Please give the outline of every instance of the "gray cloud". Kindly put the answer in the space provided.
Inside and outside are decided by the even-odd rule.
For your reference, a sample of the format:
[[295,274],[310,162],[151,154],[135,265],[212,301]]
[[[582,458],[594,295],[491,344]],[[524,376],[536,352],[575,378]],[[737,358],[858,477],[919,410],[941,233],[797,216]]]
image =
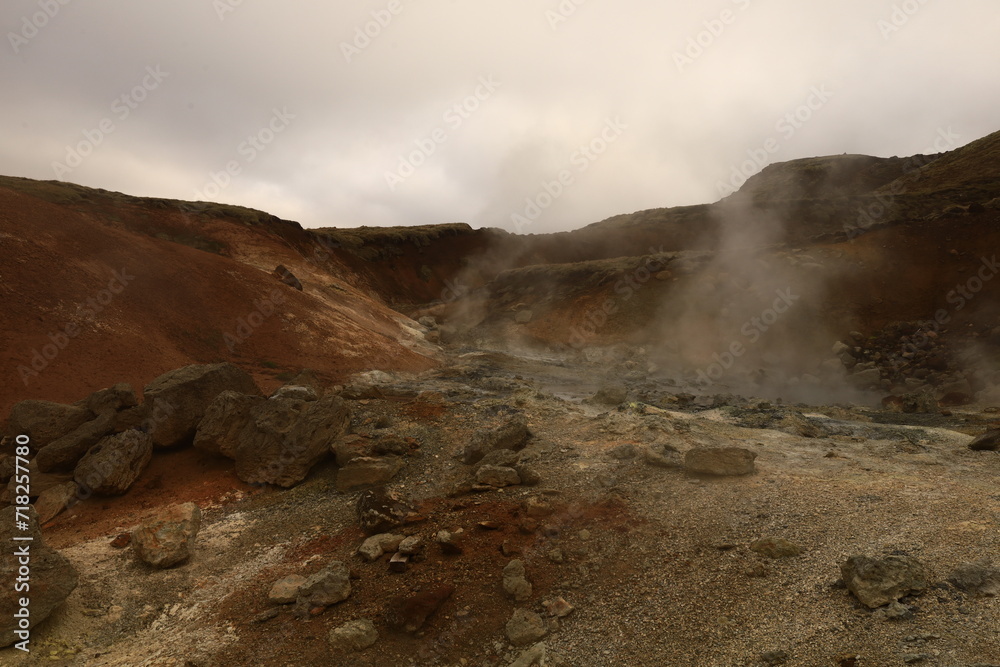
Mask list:
[[[522,231],[536,233],[575,228],[611,215],[646,208],[714,201],[741,165],[844,152],[908,155],[932,146],[939,129],[951,128],[964,144],[993,131],[1000,92],[983,81],[982,69],[995,63],[1000,16],[988,0],[854,0],[819,4],[777,0],[717,0],[707,4],[593,0],[508,0],[502,3],[467,0],[383,0],[333,6],[313,0],[279,3],[220,0],[129,3],[123,0],[8,0],[0,10],[0,59],[5,87],[0,119],[9,134],[0,149],[0,173],[47,179],[57,177],[53,163],[67,163],[69,149],[89,153],[60,177],[80,184],[152,196],[211,199],[260,208],[313,227],[458,222],[515,229],[511,216],[522,212],[566,170],[571,181]],[[583,171],[579,153],[615,117],[628,127]],[[390,189],[386,173],[402,174],[400,158],[421,165]],[[366,25],[373,36],[344,51]],[[151,88],[148,66],[168,74]],[[278,132],[272,123],[276,109],[288,121]],[[481,76],[500,83],[485,96]],[[812,90],[829,91],[820,104]]]

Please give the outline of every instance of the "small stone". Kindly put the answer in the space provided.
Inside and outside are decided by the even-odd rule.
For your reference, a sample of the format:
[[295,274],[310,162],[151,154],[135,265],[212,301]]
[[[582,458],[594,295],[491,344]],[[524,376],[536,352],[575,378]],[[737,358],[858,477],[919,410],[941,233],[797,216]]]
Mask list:
[[569,615],[574,611],[575,607],[561,597],[553,598],[542,602],[542,605],[550,616],[557,618],[563,618]]
[[416,555],[423,552],[425,547],[424,540],[418,536],[412,536],[404,538],[399,544],[398,549],[399,553],[410,556]]
[[562,564],[565,559],[564,555],[561,549],[552,549],[547,555],[548,559],[553,563],[558,564]]
[[367,538],[358,549],[358,554],[362,556],[366,561],[371,562],[377,560],[386,553],[396,551],[404,538],[402,535],[384,534],[379,534]]
[[906,620],[912,619],[914,615],[913,608],[898,602],[893,602],[875,611],[873,615],[876,619],[885,621]]
[[252,620],[253,623],[260,624],[277,617],[280,612],[278,608],[273,607],[263,611],[255,616]]
[[507,467],[488,465],[483,465],[476,473],[476,479],[477,483],[499,488],[502,487],[520,485],[522,480],[515,469]]
[[987,563],[965,563],[956,568],[949,577],[948,581],[959,590],[975,595],[991,596],[1000,596],[1000,568],[992,567]]
[[929,654],[924,653],[922,654],[909,654],[903,654],[903,661],[907,664],[914,664],[928,660],[934,657]]
[[555,511],[551,504],[547,500],[538,497],[532,496],[525,501],[523,506],[528,517],[535,518],[543,518],[552,515]]
[[359,619],[347,623],[330,631],[328,638],[332,649],[341,652],[355,652],[364,650],[374,645],[378,638],[378,633],[373,623],[366,619]]
[[118,549],[122,549],[126,547],[131,541],[131,533],[121,533],[115,537],[110,544],[111,547]]
[[505,627],[508,639],[516,646],[523,646],[540,640],[547,634],[548,630],[544,621],[538,614],[522,609],[517,609]]
[[[509,667],[531,667],[535,665],[544,665],[546,658],[546,647],[545,643],[539,643],[523,651],[521,654]],[[552,667],[560,667],[561,663],[554,663]]]
[[531,596],[533,591],[532,585],[526,578],[525,566],[521,560],[513,560],[504,568],[503,575],[503,588],[507,595],[516,601],[521,602],[528,600]]
[[765,537],[752,542],[750,546],[751,550],[767,558],[776,559],[790,558],[800,555],[802,549],[795,544],[783,538],[773,537]]
[[284,577],[273,584],[269,592],[268,597],[269,601],[274,604],[289,604],[295,602],[300,589],[307,581],[306,577],[294,574]]
[[346,565],[339,561],[333,561],[324,569],[308,577],[299,589],[296,599],[297,607],[304,609],[309,609],[334,605],[348,598],[352,591],[350,580],[350,572]]
[[785,664],[790,658],[789,654],[784,651],[770,651],[761,655],[761,661],[770,666],[779,666]]
[[457,531],[453,532],[445,530],[441,530],[435,536],[435,540],[441,547],[443,553],[450,555],[459,555],[463,553],[463,549],[458,541],[462,531]]
[[625,443],[612,448],[608,453],[610,457],[619,460],[623,460],[634,459],[638,454],[636,446],[631,443]]

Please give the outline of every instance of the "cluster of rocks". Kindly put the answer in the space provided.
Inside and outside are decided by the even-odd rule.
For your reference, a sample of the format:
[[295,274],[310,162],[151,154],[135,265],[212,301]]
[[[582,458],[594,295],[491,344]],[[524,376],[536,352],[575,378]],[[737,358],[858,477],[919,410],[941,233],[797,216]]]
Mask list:
[[896,322],[869,336],[855,331],[833,345],[832,352],[835,357],[827,364],[843,367],[848,373],[848,382],[860,389],[876,389],[892,393],[885,403],[887,408],[907,412],[927,412],[935,410],[940,406],[964,405],[973,402],[977,392],[1000,381],[1000,374],[986,372],[968,364],[972,370],[963,370],[961,361],[946,340],[946,331],[922,322]]

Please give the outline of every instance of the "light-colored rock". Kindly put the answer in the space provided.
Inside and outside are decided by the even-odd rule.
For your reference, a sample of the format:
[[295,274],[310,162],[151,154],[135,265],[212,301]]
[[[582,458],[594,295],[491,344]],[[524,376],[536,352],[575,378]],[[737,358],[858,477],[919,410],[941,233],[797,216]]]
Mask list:
[[503,569],[503,587],[506,594],[516,601],[521,602],[527,601],[531,597],[533,590],[533,586],[526,578],[525,566],[522,560],[513,560]]
[[378,639],[378,633],[373,623],[366,619],[359,619],[347,623],[331,630],[328,637],[332,649],[336,652],[355,652],[364,650],[374,645]]
[[509,667],[532,667],[536,665],[544,665],[546,660],[547,650],[544,642],[541,642],[523,651],[517,659],[511,663]]
[[338,471],[336,485],[339,492],[346,493],[386,484],[399,472],[403,465],[402,460],[396,457],[377,458],[373,457],[359,457],[352,460]]
[[278,388],[269,398],[286,398],[295,400],[310,401],[315,401],[319,398],[316,391],[311,387],[290,385],[286,385]]
[[379,534],[367,538],[358,549],[358,554],[362,556],[366,561],[371,562],[377,560],[386,553],[396,552],[405,536],[390,534]]
[[872,609],[897,601],[908,593],[924,591],[928,586],[928,576],[925,566],[917,559],[907,556],[890,556],[880,559],[857,555],[849,558],[840,565],[841,574],[846,587],[864,604]]
[[195,539],[200,528],[201,516],[200,508],[192,502],[170,507],[145,521],[132,534],[132,542],[137,558],[157,568],[166,568],[182,563],[190,558],[193,552]]
[[294,574],[284,577],[273,584],[269,592],[268,597],[269,601],[275,604],[289,604],[295,602],[301,588],[307,581],[306,577]]
[[547,627],[543,619],[536,613],[523,609],[517,609],[505,626],[507,637],[515,646],[524,646],[542,639],[547,633]]
[[349,570],[345,564],[339,561],[334,561],[322,570],[310,576],[300,587],[296,601],[299,605],[306,608],[331,606],[348,598],[352,590]]

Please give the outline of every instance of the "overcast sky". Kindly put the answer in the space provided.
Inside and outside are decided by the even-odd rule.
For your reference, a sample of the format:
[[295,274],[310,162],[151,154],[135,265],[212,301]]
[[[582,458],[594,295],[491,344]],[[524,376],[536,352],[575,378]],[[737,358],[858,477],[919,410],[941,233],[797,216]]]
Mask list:
[[383,0],[348,2],[232,0],[5,0],[0,7],[2,84],[0,174],[63,180],[137,195],[220,201],[255,207],[312,227],[462,222],[531,233],[565,230],[634,210],[715,201],[743,177],[769,162],[826,154],[910,155],[947,142],[959,146],[999,129],[1000,89],[996,85],[1000,15],[995,0],[842,0],[836,3],[795,0],[716,0],[694,3],[641,0]]

